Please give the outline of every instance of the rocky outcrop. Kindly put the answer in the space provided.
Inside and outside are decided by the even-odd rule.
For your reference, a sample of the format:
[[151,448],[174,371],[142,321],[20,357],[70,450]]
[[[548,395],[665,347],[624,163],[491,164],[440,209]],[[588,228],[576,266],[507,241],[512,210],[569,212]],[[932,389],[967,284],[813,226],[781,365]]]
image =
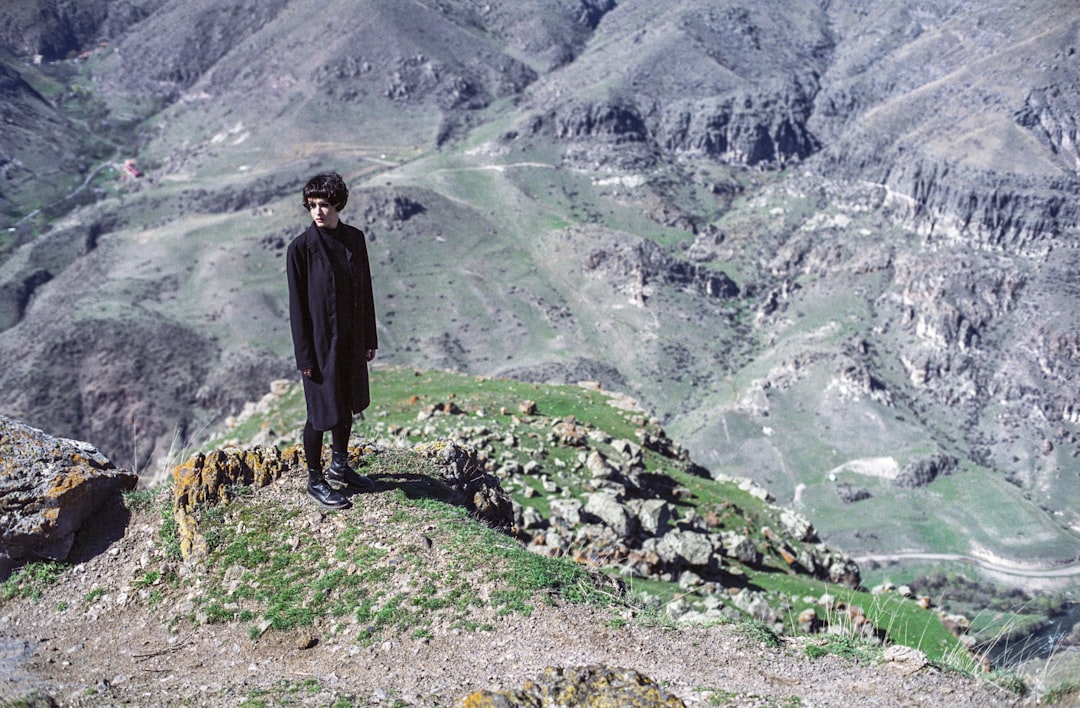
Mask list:
[[[301,447],[294,445],[281,450],[275,447],[256,447],[219,449],[206,453],[197,453],[173,469],[173,512],[178,528],[181,553],[186,559],[198,561],[208,550],[206,540],[198,530],[198,511],[212,506],[230,504],[239,488],[264,487],[287,475],[302,474],[306,466]],[[435,481],[447,485],[449,502],[462,505],[472,514],[493,528],[508,531],[514,521],[510,499],[501,488],[498,479],[485,473],[474,452],[444,440],[417,446],[416,451],[422,458],[432,462],[437,475]],[[353,446],[349,448],[350,462],[355,467],[363,456],[377,452],[372,446]]]
[[559,106],[546,115],[534,118],[530,125],[533,132],[549,130],[556,139],[568,142],[600,141],[606,145],[641,144],[670,154],[693,153],[735,165],[781,167],[807,158],[821,147],[806,125],[812,111],[812,92],[795,86],[775,93],[743,92],[693,100],[665,100],[646,105],[624,100],[595,102],[569,101]]
[[651,240],[641,240],[632,245],[614,243],[591,251],[583,264],[584,271],[607,277],[618,288],[634,295],[639,299],[645,299],[645,290],[651,283],[691,289],[709,298],[724,299],[736,297],[739,293],[739,286],[722,271],[713,269],[705,265],[676,257]]
[[[1080,89],[1075,83],[1070,87],[1054,86],[1044,86],[1033,89],[1026,98],[1023,105],[1017,112],[1015,116],[1017,123],[1030,131],[1056,155],[1060,157],[1075,172],[1080,172],[1080,124],[1077,117],[1077,112],[1080,107],[1077,102]],[[1070,57],[1076,51],[1070,50]]]
[[0,573],[7,562],[34,558],[65,560],[81,527],[97,514],[104,504],[120,492],[134,488],[138,480],[136,475],[116,467],[95,448],[86,443],[57,437],[0,415]]
[[512,501],[502,488],[498,478],[487,473],[475,452],[446,440],[440,440],[419,445],[415,449],[420,455],[435,463],[443,482],[449,486],[453,492],[452,500],[466,508],[472,515],[493,528],[505,531],[511,530],[514,519]]
[[527,681],[521,688],[502,691],[481,690],[464,696],[455,704],[456,708],[510,708],[514,706],[529,706],[535,708],[555,708],[563,706],[579,706],[637,708],[681,708],[686,705],[681,699],[665,690],[653,680],[635,670],[592,665],[572,668],[547,667],[537,679]]
[[900,488],[913,488],[925,486],[939,477],[951,474],[958,465],[958,460],[953,456],[945,454],[940,454],[915,460],[904,465],[892,483]]
[[657,105],[650,112],[655,121],[650,131],[654,139],[663,149],[676,153],[692,153],[706,155],[724,162],[738,165],[780,167],[803,160],[818,151],[821,145],[806,125],[811,115],[815,85],[805,86],[796,83],[775,92],[745,92],[693,101],[679,101]]
[[[691,493],[665,476],[650,475],[645,465],[644,450],[656,452],[694,476],[708,476],[657,424],[643,421],[636,440],[620,439],[572,417],[553,419],[546,440],[538,442],[471,424],[466,412],[452,403],[433,403],[420,412],[417,422],[423,425],[435,416],[457,418],[462,422],[449,439],[464,448],[478,451],[473,465],[490,470],[508,491],[536,496],[535,479],[549,497],[550,514],[545,516],[532,507],[514,505],[514,529],[533,552],[556,557],[567,557],[592,569],[616,568],[630,576],[676,582],[705,595],[722,592],[739,581],[731,563],[758,566],[769,563],[850,587],[859,586],[859,568],[850,558],[823,545],[810,522],[797,513],[768,504],[768,493],[745,480],[719,480],[739,485],[768,506],[751,526],[738,506],[722,504],[706,514],[684,511],[678,501]],[[423,428],[386,428],[389,437],[379,445],[394,446],[425,435]],[[520,449],[530,444],[530,461],[500,463],[487,452],[499,448]],[[576,460],[572,467],[553,467],[544,461],[555,451],[573,450]],[[529,402],[526,415],[539,415],[534,403]],[[569,485],[582,487],[581,494],[572,494]],[[423,444],[419,448],[424,455],[430,448]]]
[[387,231],[400,229],[406,221],[426,211],[424,205],[412,194],[390,189],[370,189],[356,192],[351,198],[363,215],[363,224],[376,225]]
[[891,192],[886,208],[897,222],[937,241],[958,241],[989,251],[1036,256],[1046,251],[1048,239],[1054,239],[1064,231],[1080,227],[1080,179],[1063,175],[1056,179],[982,172],[964,167],[926,160],[916,160],[909,162],[891,161],[881,169],[888,175],[881,180]]
[[181,553],[185,559],[198,560],[204,557],[208,549],[206,541],[198,529],[197,511],[211,506],[229,504],[240,487],[264,487],[295,470],[302,469],[302,451],[298,445],[281,451],[276,448],[258,447],[243,449],[214,450],[208,453],[196,453],[173,469],[173,514],[177,524]]

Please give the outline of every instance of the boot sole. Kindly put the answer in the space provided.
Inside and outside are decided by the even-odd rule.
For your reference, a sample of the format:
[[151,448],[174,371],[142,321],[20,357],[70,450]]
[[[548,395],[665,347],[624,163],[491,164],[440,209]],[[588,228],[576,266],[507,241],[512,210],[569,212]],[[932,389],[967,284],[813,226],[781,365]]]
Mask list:
[[333,505],[325,503],[310,493],[308,493],[308,497],[319,507],[331,511],[347,509],[351,507],[351,503],[346,500],[345,499],[343,505]]

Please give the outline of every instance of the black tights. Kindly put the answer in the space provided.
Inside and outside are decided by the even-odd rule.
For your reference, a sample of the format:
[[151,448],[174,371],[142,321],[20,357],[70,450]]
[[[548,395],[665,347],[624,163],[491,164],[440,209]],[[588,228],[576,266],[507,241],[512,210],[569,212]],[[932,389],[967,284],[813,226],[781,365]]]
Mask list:
[[[303,444],[308,467],[312,469],[322,469],[321,461],[324,431],[316,431],[308,420],[303,431]],[[336,452],[347,452],[352,423],[351,419],[347,418],[331,429],[331,436],[332,450]]]

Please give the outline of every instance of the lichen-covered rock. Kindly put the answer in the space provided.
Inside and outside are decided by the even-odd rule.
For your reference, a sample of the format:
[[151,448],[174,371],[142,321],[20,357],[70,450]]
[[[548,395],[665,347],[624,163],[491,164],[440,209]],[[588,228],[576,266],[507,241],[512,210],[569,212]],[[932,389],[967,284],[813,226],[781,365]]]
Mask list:
[[198,507],[219,502],[229,502],[229,488],[241,485],[260,487],[268,485],[291,470],[301,466],[301,451],[299,446],[292,446],[282,451],[272,447],[263,447],[220,449],[205,453],[197,453],[173,469],[175,505],[191,512]]
[[0,560],[18,561],[25,558],[66,559],[77,533],[87,519],[98,512],[103,503],[121,491],[133,489],[139,480],[137,475],[115,467],[101,452],[87,443],[51,436],[37,429],[0,415]]
[[263,487],[282,477],[291,470],[302,466],[302,452],[298,446],[292,446],[282,451],[272,447],[239,448],[224,450],[215,450],[205,454],[197,453],[173,469],[174,489],[174,513],[180,539],[181,552],[186,559],[199,559],[206,553],[206,545],[197,528],[194,513],[198,508],[231,501],[231,488],[239,486]]
[[527,682],[519,689],[498,692],[482,690],[470,694],[457,701],[456,708],[553,708],[565,706],[575,706],[585,708],[682,708],[686,705],[681,699],[667,692],[649,678],[633,670],[600,666],[586,666],[570,669],[550,667],[538,678]]

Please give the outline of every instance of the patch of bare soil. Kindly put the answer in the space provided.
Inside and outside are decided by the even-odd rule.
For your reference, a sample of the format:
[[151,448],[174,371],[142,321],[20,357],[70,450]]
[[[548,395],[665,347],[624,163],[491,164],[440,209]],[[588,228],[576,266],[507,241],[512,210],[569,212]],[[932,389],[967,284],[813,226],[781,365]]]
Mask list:
[[[429,637],[390,636],[366,647],[320,623],[300,631],[268,631],[254,639],[248,625],[176,623],[176,609],[198,591],[198,570],[177,568],[190,581],[152,606],[132,581],[145,576],[145,568],[160,567],[160,513],[156,506],[116,516],[113,530],[102,526],[80,544],[81,556],[38,599],[19,598],[0,605],[0,705],[16,704],[36,688],[64,706],[165,705],[226,706],[271,704],[313,705],[451,706],[473,690],[515,690],[550,666],[567,668],[601,665],[637,670],[692,707],[780,705],[995,706],[1019,705],[1020,700],[995,684],[941,670],[900,652],[893,659],[869,665],[831,654],[809,659],[801,639],[770,647],[745,627],[726,625],[675,629],[619,619],[617,611],[537,601],[531,615],[477,616],[494,629],[479,632],[436,626]],[[386,513],[388,491],[381,484],[375,493],[353,496],[354,507],[343,513],[368,516]],[[302,478],[293,475],[261,491],[305,503]],[[311,505],[308,521],[322,515]]]

